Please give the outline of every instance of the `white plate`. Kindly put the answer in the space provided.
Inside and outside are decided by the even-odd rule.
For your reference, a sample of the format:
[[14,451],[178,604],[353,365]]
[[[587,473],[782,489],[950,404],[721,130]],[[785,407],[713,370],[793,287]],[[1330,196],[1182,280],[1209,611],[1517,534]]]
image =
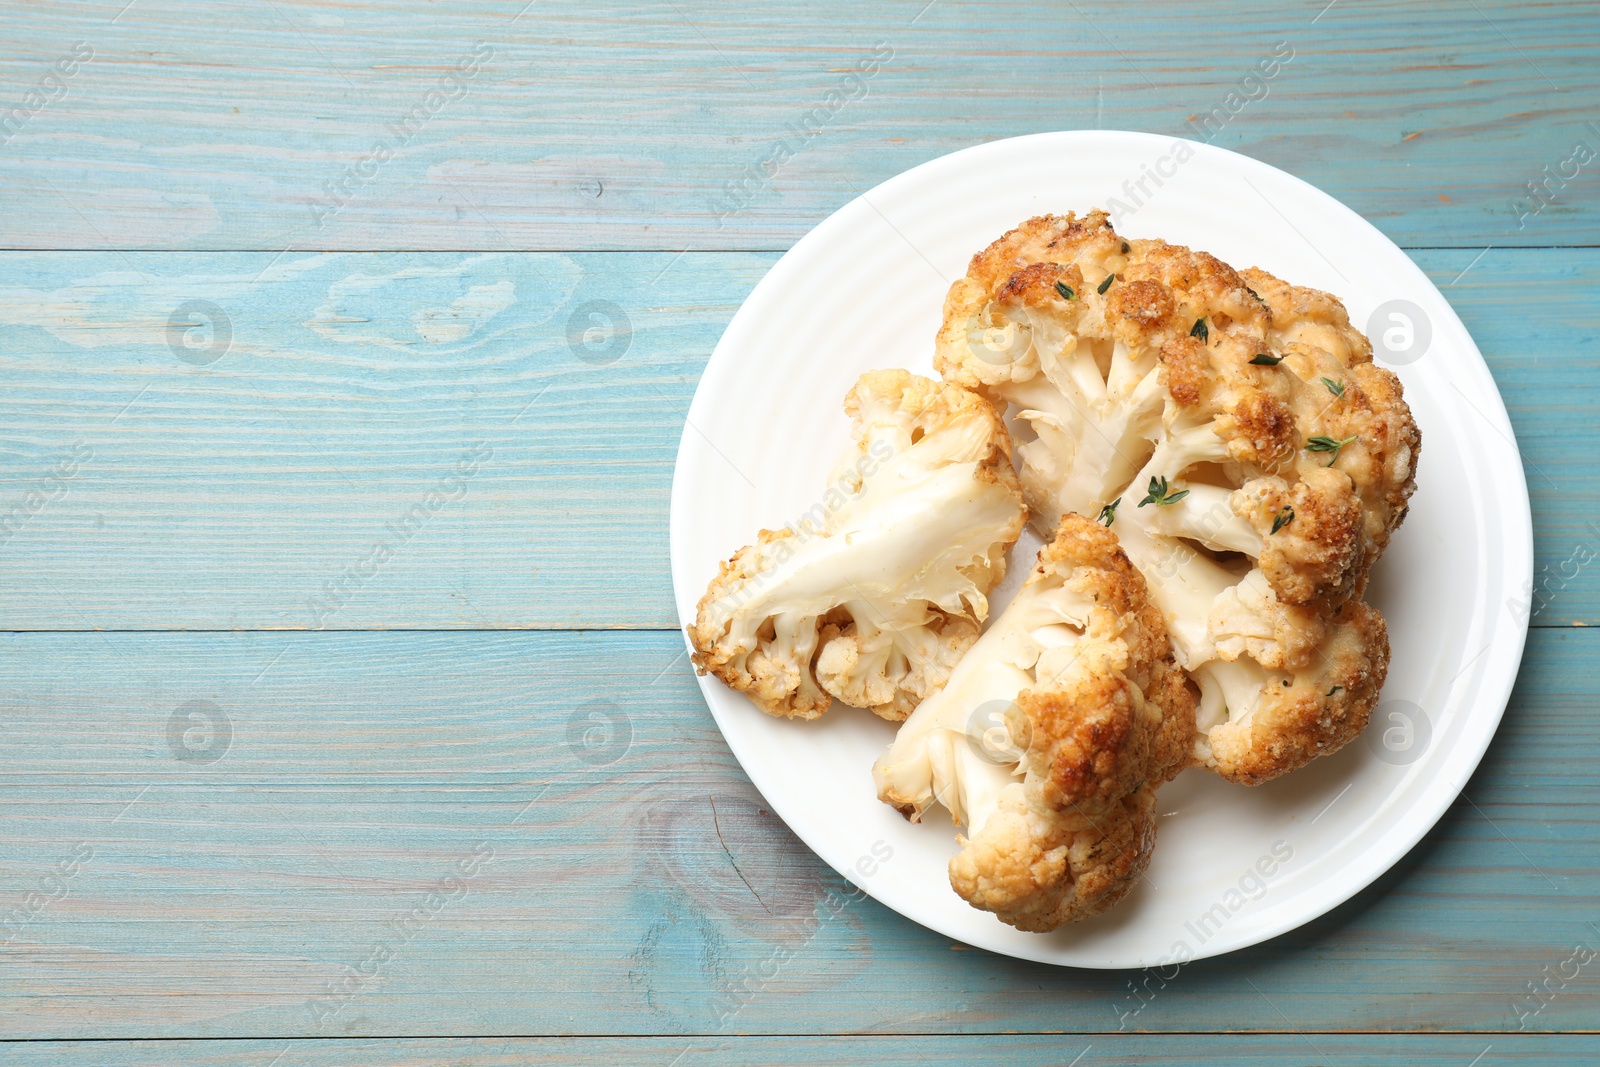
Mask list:
[[[1527,633],[1518,602],[1532,585],[1531,522],[1522,466],[1502,400],[1475,344],[1441,294],[1405,254],[1363,219],[1319,190],[1266,164],[1216,148],[1134,132],[1046,133],[984,144],[918,166],[849,203],[797,243],[750,294],[717,346],[694,397],[677,460],[671,507],[671,558],[679,615],[687,624],[717,564],[765,528],[780,528],[812,505],[849,433],[840,405],[847,388],[868,368],[903,367],[929,374],[943,296],[973,254],[1028,216],[1104,206],[1124,236],[1163,237],[1339,295],[1362,328],[1386,300],[1411,302],[1411,350],[1385,362],[1399,373],[1424,440],[1412,512],[1373,575],[1371,598],[1388,619],[1394,658],[1381,704],[1366,735],[1336,755],[1254,790],[1191,769],[1161,791],[1159,839],[1147,879],[1108,915],[1046,935],[1021,933],[964,904],[947,885],[946,864],[955,847],[948,819],[912,826],[876,799],[869,769],[894,729],[864,711],[836,706],[815,723],[777,721],[710,677],[699,684],[732,750],[774,811],[823,859],[889,908],[956,940],[1015,957],[1095,969],[1149,966],[1224,953],[1293,929],[1342,903],[1387,870],[1433,826],[1472,774],[1503,715]],[[1405,345],[1403,325],[1386,317],[1376,332]],[[1027,570],[1031,540],[1012,556],[1013,575]]]

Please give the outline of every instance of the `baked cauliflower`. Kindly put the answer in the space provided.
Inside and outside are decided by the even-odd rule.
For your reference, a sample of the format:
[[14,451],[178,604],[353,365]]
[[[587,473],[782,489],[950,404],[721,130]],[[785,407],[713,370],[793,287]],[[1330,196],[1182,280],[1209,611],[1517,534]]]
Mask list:
[[811,719],[823,714],[833,698],[897,722],[944,683],[962,653],[972,645],[988,612],[987,595],[1004,575],[1006,550],[1019,536],[1026,517],[1005,427],[990,402],[964,389],[894,369],[865,373],[843,404],[854,423],[854,444],[841,459],[823,499],[800,520],[778,531],[767,530],[723,564],[701,600],[689,633],[698,672],[714,674],[772,715]]
[[1359,598],[1413,491],[1420,437],[1395,375],[1373,364],[1370,346],[1332,295],[1286,284],[1262,270],[1237,271],[1208,254],[1154,240],[1124,240],[1098,209],[1087,216],[1032,218],[973,258],[967,276],[951,286],[938,339],[937,364],[945,379],[982,393],[1011,411],[1027,438],[1017,445],[1022,485],[1035,521],[1046,533],[1068,512],[1093,517],[1115,530],[1165,618],[1177,659],[1201,691],[1195,756],[1231,781],[1257,784],[1340,748],[1364,728],[1385,677],[1389,651],[1383,620]]
[[1155,832],[1154,790],[1189,763],[1194,729],[1194,700],[1174,660],[1160,613],[1148,600],[1145,582],[1119,549],[1113,533],[1080,516],[1067,515],[1016,597],[956,666],[943,690],[923,701],[900,728],[892,746],[873,768],[879,796],[915,823],[934,802],[946,807],[965,834],[948,870],[953,889],[965,900],[1019,929],[1042,932],[1103,911],[1121,900],[1148,865]]

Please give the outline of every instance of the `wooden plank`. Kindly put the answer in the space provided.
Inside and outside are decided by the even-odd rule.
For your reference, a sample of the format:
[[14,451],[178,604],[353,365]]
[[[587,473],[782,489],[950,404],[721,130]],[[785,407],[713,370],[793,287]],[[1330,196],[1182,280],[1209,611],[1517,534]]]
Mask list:
[[[1595,562],[1600,556],[1600,493],[1589,488],[1600,476],[1600,430],[1594,415],[1600,408],[1600,309],[1582,293],[1587,286],[1579,263],[1570,261],[1547,272],[1532,264],[1539,252],[1493,249],[1479,260],[1457,253],[1411,253],[1446,295],[1485,355],[1508,410],[1522,457],[1532,506],[1535,541],[1535,587],[1529,598],[1533,625],[1593,625],[1600,617],[1600,580]],[[1524,315],[1519,326],[1512,302],[1521,301]]]
[[[991,138],[1051,129],[1126,128],[1205,138],[1281,166],[1330,191],[1407,245],[1600,244],[1600,201],[1584,192],[1597,163],[1573,162],[1575,142],[1600,150],[1593,106],[1600,80],[1593,58],[1600,13],[1584,0],[1519,7],[1426,6],[1395,0],[1356,5],[1159,2],[1091,12],[1073,5],[903,0],[890,4],[716,5],[704,0],[655,0],[612,12],[572,0],[543,0],[518,18],[524,0],[462,0],[445,15],[423,0],[359,8],[304,0],[218,0],[201,20],[183,0],[101,0],[40,6],[11,0],[3,6],[8,45],[0,66],[9,118],[0,165],[10,208],[0,220],[0,246],[36,248],[612,249],[783,248],[859,191],[927,159]],[[1257,67],[1275,55],[1293,58],[1263,82]],[[1525,186],[1550,179],[1539,213]]]
[[[217,253],[16,253],[0,255],[0,456],[9,484],[0,503],[0,627],[9,629],[675,627],[666,561],[666,509],[678,437],[699,372],[727,320],[773,259],[771,254],[317,254]],[[1600,269],[1600,250],[1499,250],[1415,252],[1453,300],[1492,363],[1527,457],[1542,571],[1536,624],[1600,622],[1600,579],[1573,553],[1596,544],[1600,493],[1600,332],[1586,279]],[[605,321],[593,310],[627,320],[607,343]]]
[[[1486,763],[1439,826],[1395,869],[1342,908],[1270,943],[1161,976],[1055,970],[962,948],[866,900],[831,909],[826,894],[843,884],[766,811],[716,734],[672,633],[15,634],[0,636],[0,698],[5,702],[0,891],[9,942],[0,956],[0,1037],[29,1038],[738,1034],[1198,1031],[1482,1031],[1594,1029],[1595,964],[1557,978],[1576,946],[1600,947],[1590,891],[1600,867],[1593,811],[1600,802],[1600,739],[1591,727],[1600,670],[1600,631],[1570,628],[1535,630],[1517,695]],[[1549,977],[1554,991],[1536,1013],[1529,989]]]
[[677,258],[674,254],[435,254],[335,255],[74,253],[0,256],[0,365],[8,384],[0,403],[0,451],[10,484],[0,508],[0,593],[6,629],[453,627],[671,625],[664,526],[672,461],[696,378],[724,323],[774,257],[737,253]]
[[1480,1063],[1579,1062],[1600,1055],[1600,1039],[1592,1035],[1494,1035],[1493,1039],[1460,1035],[1147,1035],[983,1035],[964,1038],[880,1036],[803,1037],[499,1038],[444,1040],[289,1040],[102,1042],[48,1042],[21,1044],[8,1050],[8,1061],[18,1067],[168,1067],[176,1061],[195,1067],[381,1067],[430,1067],[447,1061],[487,1067],[557,1064],[577,1067],[643,1064],[673,1067],[793,1067],[800,1064],[870,1063],[883,1067],[981,1063],[1001,1067],[1150,1065],[1184,1067],[1203,1061],[1250,1067],[1283,1067],[1285,1063],[1358,1064],[1368,1067],[1461,1067],[1488,1049]]

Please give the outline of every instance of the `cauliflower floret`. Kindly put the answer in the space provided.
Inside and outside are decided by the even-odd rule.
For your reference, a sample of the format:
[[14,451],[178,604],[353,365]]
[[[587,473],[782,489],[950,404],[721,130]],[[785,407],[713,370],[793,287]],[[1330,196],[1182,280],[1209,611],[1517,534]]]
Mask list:
[[1040,216],[1013,230],[973,259],[967,276],[951,287],[938,340],[938,368],[946,378],[1012,405],[1034,438],[1018,445],[1025,491],[1041,528],[1050,529],[1064,510],[1092,516],[1132,485],[1158,442],[1190,430],[1210,429],[1165,458],[1197,469],[1159,471],[1178,489],[1194,483],[1237,489],[1256,479],[1275,479],[1287,505],[1315,482],[1315,501],[1330,506],[1341,499],[1356,506],[1324,521],[1313,558],[1279,552],[1268,575],[1283,598],[1299,603],[1360,595],[1367,572],[1406,513],[1421,439],[1393,374],[1372,364],[1369,342],[1349,324],[1343,305],[1327,294],[1288,285],[1258,269],[1238,273],[1212,256],[1155,240],[1122,240],[1100,210],[1084,218]]
[[762,530],[757,541],[725,562],[700,602],[690,634],[697,670],[714,674],[772,715],[815,719],[829,707],[831,697],[897,722],[943,684],[988,614],[987,595],[1004,575],[1006,549],[1019,537],[1025,516],[1004,426],[989,402],[968,391],[894,369],[865,374],[844,401],[854,424],[854,444],[842,458],[826,496],[799,521],[779,531]]
[[1027,221],[973,259],[967,277],[952,285],[937,345],[941,374],[1007,405],[1029,436],[1017,445],[1024,491],[1036,522],[1047,533],[1065,512],[1094,516],[1114,528],[1164,614],[1179,663],[1205,692],[1196,758],[1235,781],[1258,783],[1341,746],[1365,726],[1389,660],[1386,633],[1376,612],[1360,603],[1369,572],[1406,513],[1421,439],[1393,374],[1371,363],[1371,348],[1333,296],[1288,285],[1257,269],[1239,273],[1208,254],[1152,240],[1124,240],[1099,210],[1084,218],[1044,216]]
[[[1400,382],[1394,374],[1372,363],[1370,342],[1350,325],[1343,304],[1327,293],[1289,285],[1256,267],[1241,272],[1242,277],[1270,308],[1273,328],[1268,337],[1286,353],[1285,364],[1310,386],[1297,395],[1296,421],[1314,426],[1333,441],[1356,439],[1336,452],[1325,468],[1344,473],[1361,502],[1361,539],[1368,564],[1375,562],[1404,518],[1413,489],[1421,435],[1404,400]],[[1301,452],[1298,467],[1302,479],[1326,454]],[[1319,386],[1333,393],[1323,379],[1342,387],[1328,409],[1328,397],[1316,391]]]
[[[1045,930],[1100,912],[1121,898],[1147,866],[1154,832],[1153,791],[1189,763],[1194,742],[1194,697],[1174,663],[1160,614],[1147,598],[1146,586],[1109,531],[1080,516],[1066,516],[1017,596],[957,665],[944,689],[918,706],[873,770],[880,797],[915,823],[935,801],[948,809],[967,834],[949,868],[952,886],[966,901],[1023,930]],[[1000,726],[982,730],[999,707]]]
[[[1359,600],[1347,601],[1332,618],[1318,623],[1319,640],[1298,661],[1279,654],[1287,642],[1271,643],[1264,653],[1218,657],[1191,673],[1203,693],[1197,715],[1196,760],[1229,779],[1249,785],[1266,781],[1342,747],[1364,730],[1388,669],[1389,651],[1385,624],[1379,612]],[[1265,614],[1246,614],[1247,623],[1256,626]]]
[[1001,792],[994,813],[949,864],[950,881],[957,894],[979,909],[995,913],[1001,920],[1023,931],[1042,932],[1101,913],[1122,900],[1148,866],[1156,835],[1155,791],[1147,786],[1122,799],[1111,811],[1093,819],[1062,818],[1057,812],[1036,809],[1029,801],[1023,783],[1010,783]]

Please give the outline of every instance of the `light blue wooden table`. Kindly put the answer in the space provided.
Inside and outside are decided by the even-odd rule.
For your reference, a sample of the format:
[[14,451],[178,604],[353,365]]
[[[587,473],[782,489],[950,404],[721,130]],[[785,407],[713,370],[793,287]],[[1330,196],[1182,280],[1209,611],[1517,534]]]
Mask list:
[[[1490,1064],[1600,1059],[1600,913],[1599,569],[1600,535],[1600,159],[1600,103],[1600,13],[1592,3],[979,3],[969,0],[778,4],[239,0],[74,0],[0,5],[0,491],[0,908],[0,1062],[37,1065],[744,1064]],[[1494,747],[1456,805],[1414,853],[1353,901],[1291,935],[1135,989],[1145,975],[1048,969],[965,949],[867,901],[832,916],[819,902],[839,880],[769,815],[719,738],[684,662],[668,588],[665,507],[682,417],[708,353],[741,300],[783,249],[855,193],[916,163],[993,137],[1094,126],[1206,137],[1304,176],[1376,222],[1436,280],[1476,336],[1508,402],[1533,491],[1541,591],[1519,687]],[[1293,56],[1263,89],[1245,76],[1284,48]],[[778,138],[796,150],[772,173]]]

